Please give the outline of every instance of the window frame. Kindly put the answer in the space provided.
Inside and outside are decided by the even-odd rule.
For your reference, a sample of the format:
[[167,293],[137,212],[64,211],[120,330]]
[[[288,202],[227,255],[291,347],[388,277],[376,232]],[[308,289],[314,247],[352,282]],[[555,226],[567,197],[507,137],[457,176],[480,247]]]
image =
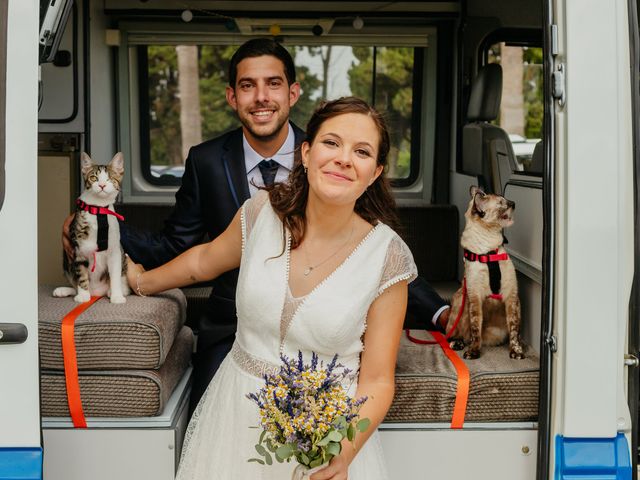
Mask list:
[[[517,46],[543,49],[544,38],[543,37],[543,30],[530,28],[528,29],[502,28],[493,31],[484,38],[480,45],[477,59],[478,65],[485,66],[488,62],[488,54],[489,48],[497,43],[504,43],[508,46]],[[527,177],[536,177],[541,178],[544,172],[528,171],[512,171],[512,175],[521,175]]]
[[[121,33],[121,41],[117,51],[119,100],[118,105],[118,146],[125,154],[127,173],[123,187],[123,201],[133,203],[173,203],[175,193],[182,180],[162,179],[152,176],[149,163],[149,139],[144,137],[142,129],[145,123],[148,137],[148,118],[142,119],[141,114],[147,106],[141,98],[147,82],[140,75],[141,61],[139,47],[155,44],[166,45],[217,45],[240,44],[250,38],[244,35],[231,33],[222,25],[170,25],[155,23],[123,23],[119,25]],[[414,58],[414,66],[413,83],[413,103],[419,107],[413,109],[411,124],[412,129],[410,170],[408,178],[392,180],[392,185],[399,198],[409,198],[429,204],[432,189],[434,154],[433,142],[435,138],[433,121],[435,117],[433,105],[436,100],[435,83],[430,82],[429,68],[436,70],[436,46],[437,28],[433,26],[411,28],[411,32],[404,32],[401,26],[374,26],[370,31],[353,34],[328,34],[320,37],[310,36],[292,36],[286,38],[285,45],[337,45],[403,47],[422,47],[420,58]],[[144,158],[142,147],[146,148],[146,163]],[[191,27],[201,27],[201,32]]]

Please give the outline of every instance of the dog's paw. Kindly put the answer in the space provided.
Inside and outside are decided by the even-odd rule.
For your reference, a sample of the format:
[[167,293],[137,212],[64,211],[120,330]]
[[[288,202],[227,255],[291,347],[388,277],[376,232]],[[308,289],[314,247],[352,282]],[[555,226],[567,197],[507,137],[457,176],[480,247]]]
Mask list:
[[81,291],[74,297],[74,301],[78,303],[83,303],[88,302],[91,298],[91,294],[87,291]]
[[464,349],[465,345],[463,340],[459,339],[455,339],[449,343],[451,349],[455,351],[459,351]]
[[111,303],[116,304],[122,304],[126,303],[126,298],[122,295],[111,295],[110,300]]
[[463,357],[466,359],[476,359],[480,357],[480,351],[476,349],[469,348],[464,352]]

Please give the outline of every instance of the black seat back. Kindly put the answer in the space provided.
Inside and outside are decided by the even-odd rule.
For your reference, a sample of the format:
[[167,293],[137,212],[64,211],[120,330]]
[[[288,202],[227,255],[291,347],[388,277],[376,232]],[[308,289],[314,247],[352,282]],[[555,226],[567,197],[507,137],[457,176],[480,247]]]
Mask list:
[[467,114],[467,124],[463,127],[462,138],[462,169],[464,173],[478,176],[478,183],[488,192],[502,194],[505,185],[517,165],[512,146],[507,133],[499,127],[488,123],[498,118],[500,107],[502,91],[502,67],[498,64],[489,64],[482,67],[473,81]]

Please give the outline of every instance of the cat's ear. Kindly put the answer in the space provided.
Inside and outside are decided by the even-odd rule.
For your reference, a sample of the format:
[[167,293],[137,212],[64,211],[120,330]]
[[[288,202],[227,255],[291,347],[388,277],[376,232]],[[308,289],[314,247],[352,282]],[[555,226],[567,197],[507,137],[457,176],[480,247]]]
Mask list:
[[83,152],[82,151],[81,158],[81,169],[83,176],[86,176],[90,172],[94,165],[92,160],[87,153]]
[[109,166],[117,175],[122,176],[124,175],[124,160],[122,152],[118,152],[112,159],[109,164]]

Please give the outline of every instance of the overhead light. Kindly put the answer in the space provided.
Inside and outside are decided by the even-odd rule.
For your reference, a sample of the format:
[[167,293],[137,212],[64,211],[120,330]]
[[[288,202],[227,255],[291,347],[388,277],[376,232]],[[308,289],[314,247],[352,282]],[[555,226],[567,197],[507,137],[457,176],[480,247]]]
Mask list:
[[191,10],[190,9],[186,9],[182,11],[181,16],[182,20],[187,23],[191,21],[193,18],[193,14]]

